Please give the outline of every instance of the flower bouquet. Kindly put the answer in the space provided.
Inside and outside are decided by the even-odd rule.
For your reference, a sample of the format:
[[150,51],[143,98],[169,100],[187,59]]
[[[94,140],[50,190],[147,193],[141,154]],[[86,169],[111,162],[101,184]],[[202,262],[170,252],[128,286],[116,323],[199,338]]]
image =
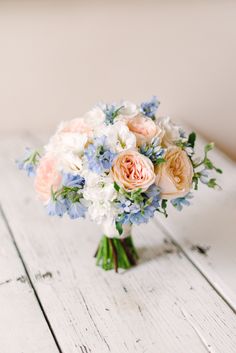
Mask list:
[[155,117],[160,102],[154,97],[149,101],[137,105],[125,101],[120,104],[99,104],[83,116],[60,124],[56,132],[42,151],[33,151],[27,147],[24,158],[17,162],[20,169],[26,170],[29,176],[33,175],[36,193],[43,202],[49,215],[61,217],[66,214],[72,219],[83,218],[88,215],[90,219],[101,226],[103,235],[95,255],[97,264],[107,271],[113,269],[117,272],[118,268],[127,269],[136,264],[138,256],[132,240],[132,224],[147,223],[157,212],[167,216],[167,202],[181,211],[184,205],[188,206],[192,197],[191,189],[197,190],[199,181],[211,188],[218,187],[216,179],[209,176],[210,171],[223,172],[209,160],[208,153],[213,147],[212,143],[206,145],[203,158],[195,158],[194,149],[196,134],[192,132],[187,136],[183,129],[173,123],[169,117]]

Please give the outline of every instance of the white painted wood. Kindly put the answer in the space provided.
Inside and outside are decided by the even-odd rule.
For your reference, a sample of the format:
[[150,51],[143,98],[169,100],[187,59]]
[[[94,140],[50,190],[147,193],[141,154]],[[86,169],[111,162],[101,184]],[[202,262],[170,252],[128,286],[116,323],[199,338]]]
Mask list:
[[[235,273],[236,265],[236,258],[235,254],[236,248],[236,164],[229,159],[219,150],[216,149],[211,152],[212,159],[216,165],[222,168],[224,172],[223,175],[215,174],[222,188],[222,191],[214,191],[201,184],[192,201],[192,207],[186,207],[183,211],[179,212],[170,205],[168,210],[169,216],[167,220],[157,215],[156,219],[169,234],[177,241],[188,256],[232,306],[236,311],[236,277]],[[191,248],[195,245],[199,245],[203,247],[209,247],[206,257]],[[206,142],[201,137],[197,143],[199,154]]]
[[182,353],[189,352],[193,353],[210,352],[228,353],[235,352],[236,342],[236,319],[234,313],[183,254],[172,243],[165,243],[166,236],[152,223],[134,229],[135,241],[141,257],[139,267],[118,275],[112,272],[105,272],[95,266],[92,256],[100,236],[100,231],[97,226],[87,221],[79,222],[66,219],[55,219],[47,217],[40,203],[35,201],[35,196],[29,181],[23,174],[19,174],[9,160],[16,155],[28,140],[6,138],[0,140],[0,165],[5,184],[0,183],[0,193],[3,207],[38,294],[63,352],[69,353],[82,352],[115,352]]
[[28,280],[22,264],[20,260],[4,222],[0,214],[0,353],[57,353],[58,350],[35,296],[32,288]]

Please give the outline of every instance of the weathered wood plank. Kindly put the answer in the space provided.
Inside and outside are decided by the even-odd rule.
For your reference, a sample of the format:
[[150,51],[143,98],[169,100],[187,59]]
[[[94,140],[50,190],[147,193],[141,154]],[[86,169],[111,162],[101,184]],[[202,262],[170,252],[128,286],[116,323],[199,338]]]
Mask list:
[[[173,207],[169,206],[169,216],[167,220],[160,217],[156,217],[157,222],[175,239],[187,255],[236,311],[236,278],[235,274],[236,262],[235,250],[236,246],[236,164],[231,161],[222,153],[216,149],[212,154],[212,159],[215,161],[216,165],[221,167],[225,172],[221,175],[216,175],[223,190],[217,192],[207,188],[205,185],[200,185],[199,191],[195,193],[195,197],[192,201],[193,206],[185,209],[181,212],[176,211]],[[205,141],[200,138],[198,149],[203,149]],[[201,248],[206,249],[206,254],[201,254]],[[199,250],[197,246],[201,247]]]
[[16,353],[20,352],[29,353],[54,353],[59,352],[37,301],[35,295],[13,243],[8,230],[0,213],[0,303],[0,349],[1,353]]
[[139,267],[119,275],[96,268],[91,257],[99,239],[100,232],[97,226],[87,221],[80,222],[66,219],[59,220],[47,217],[41,205],[35,201],[35,197],[29,181],[22,174],[18,174],[9,160],[17,154],[26,141],[5,138],[0,141],[0,148],[3,153],[0,159],[0,167],[4,172],[5,188],[0,182],[0,192],[4,210],[12,228],[18,245],[27,265],[31,277],[60,345],[65,352],[140,352],[183,353],[191,350],[191,353],[212,352],[226,353],[235,352],[236,342],[236,318],[232,311],[179,250],[167,240],[163,232],[152,223],[135,229],[135,240],[141,256]]

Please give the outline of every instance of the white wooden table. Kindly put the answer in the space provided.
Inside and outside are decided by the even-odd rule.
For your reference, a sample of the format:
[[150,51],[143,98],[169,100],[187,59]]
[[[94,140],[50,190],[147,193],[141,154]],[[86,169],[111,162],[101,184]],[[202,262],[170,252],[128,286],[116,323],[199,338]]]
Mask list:
[[[43,143],[42,138],[26,134],[19,136],[0,136],[0,200],[1,204],[0,227],[0,353],[87,353],[91,352],[102,353],[144,352],[151,353],[236,353],[236,165],[219,152],[213,152],[214,159],[218,165],[224,169],[224,173],[219,179],[224,191],[215,192],[203,186],[193,201],[194,205],[179,213],[173,208],[167,220],[160,216],[147,225],[135,228],[134,239],[140,255],[140,261],[138,267],[118,275],[113,272],[105,272],[95,266],[93,255],[101,234],[97,226],[87,221],[71,221],[67,219],[48,218],[40,202],[36,201],[32,183],[24,174],[17,171],[13,160],[19,156],[26,145],[37,146]],[[206,254],[202,254],[196,247],[210,247]]]

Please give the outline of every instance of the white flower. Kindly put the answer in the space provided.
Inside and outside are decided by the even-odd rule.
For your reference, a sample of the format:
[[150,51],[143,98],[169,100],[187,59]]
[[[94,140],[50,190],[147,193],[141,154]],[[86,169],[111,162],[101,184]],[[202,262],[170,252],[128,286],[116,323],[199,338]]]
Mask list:
[[121,104],[122,108],[123,107],[120,111],[120,114],[124,116],[131,117],[132,117],[138,114],[139,112],[138,108],[137,108],[136,104],[133,103],[128,101],[123,101]]
[[84,115],[84,119],[91,127],[91,128],[95,129],[102,125],[104,123],[105,119],[105,115],[102,109],[98,106],[95,107]]
[[58,168],[65,171],[79,171],[82,167],[82,162],[81,158],[84,152],[85,146],[88,140],[87,134],[71,133],[66,133],[62,132],[56,134],[50,139],[49,144],[45,146],[45,150],[54,156],[57,160]]
[[117,216],[117,212],[116,208],[113,203],[114,199],[117,197],[117,193],[114,188],[113,179],[109,176],[101,176],[97,174],[84,169],[81,174],[85,178],[86,182],[83,193],[84,198],[89,201],[88,212],[91,219],[99,224],[103,222],[108,219],[113,219]]
[[129,149],[136,148],[136,138],[135,134],[130,131],[129,130],[128,126],[122,121],[118,121],[111,125],[105,126],[103,127],[97,132],[97,136],[100,136],[105,135],[107,138],[107,142],[111,149],[118,153],[123,151],[124,150]]
[[165,147],[167,147],[173,144],[174,144],[174,142],[180,139],[180,127],[172,123],[170,117],[161,117],[163,118],[159,118],[157,122],[158,126],[163,130],[164,134],[162,138],[162,145]]

